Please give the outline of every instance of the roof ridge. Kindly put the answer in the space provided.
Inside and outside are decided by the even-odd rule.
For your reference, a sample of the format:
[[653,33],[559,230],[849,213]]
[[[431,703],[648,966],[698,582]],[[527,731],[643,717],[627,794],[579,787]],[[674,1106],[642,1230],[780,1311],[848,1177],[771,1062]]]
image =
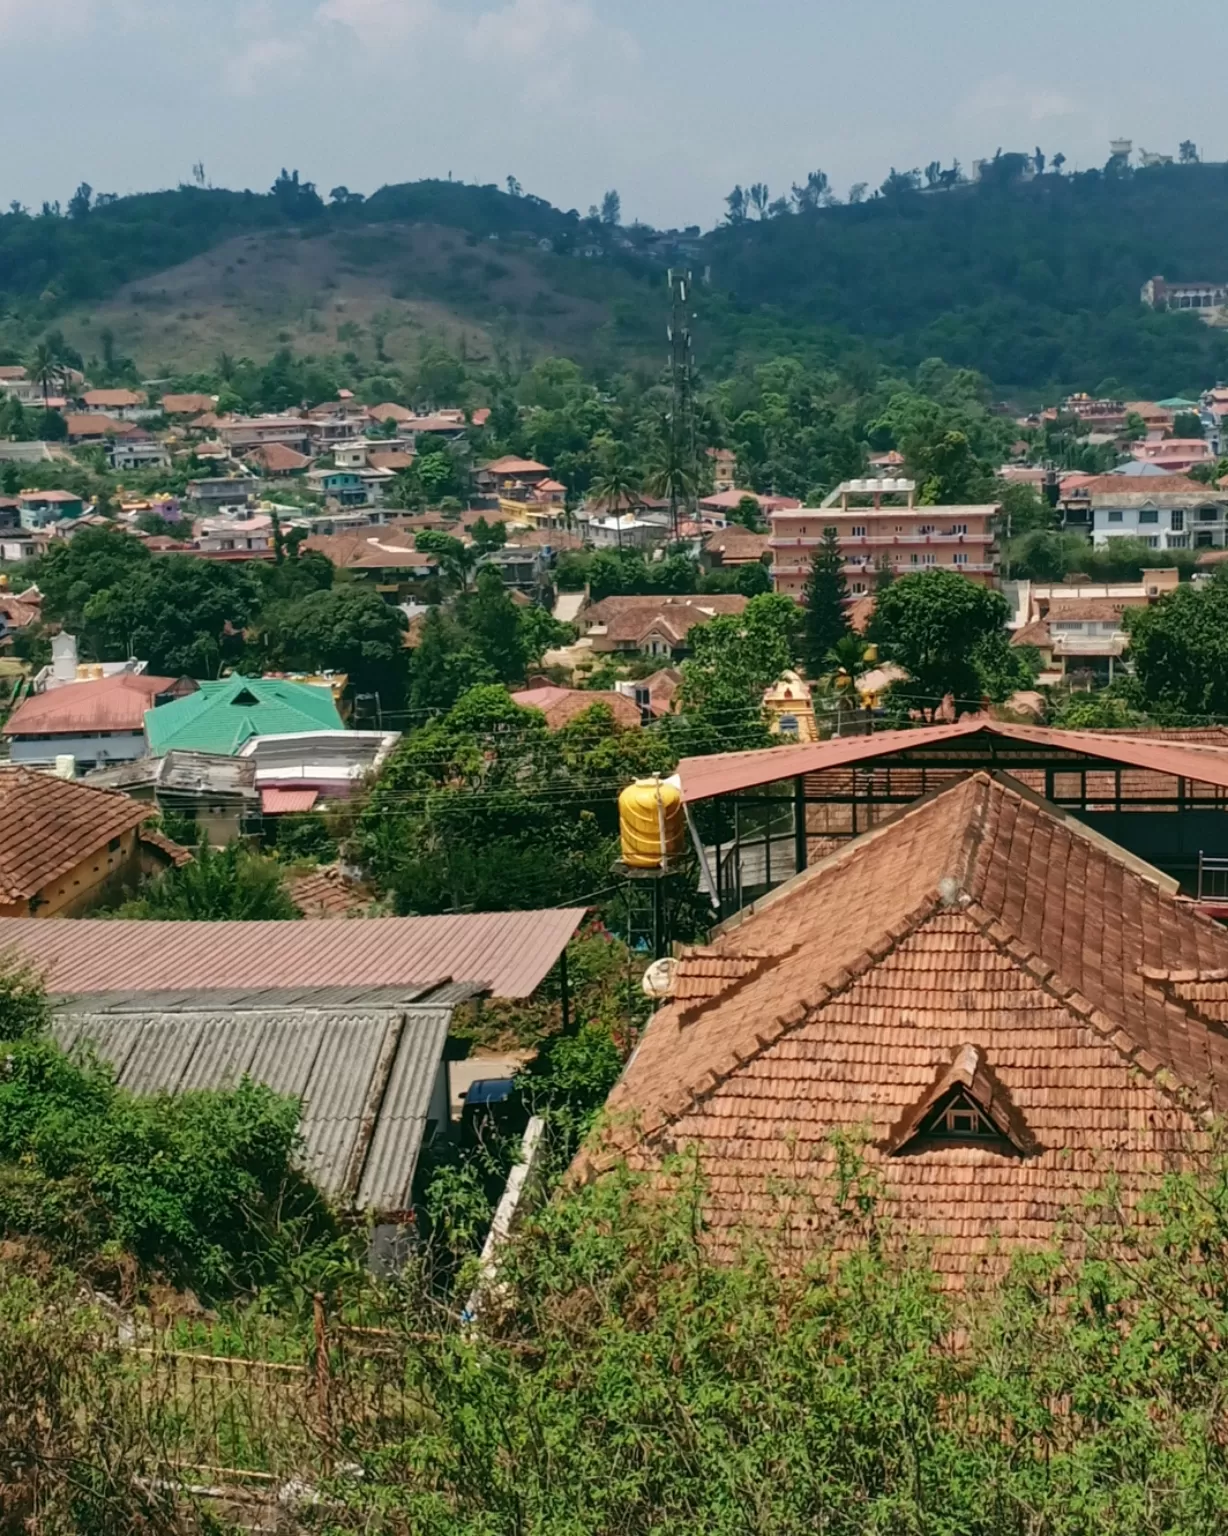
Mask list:
[[[944,905],[937,889],[855,957],[824,976],[817,977],[811,997],[801,1000],[773,1019],[768,1027],[755,1030],[755,1047],[743,1050],[736,1045],[718,1065],[707,1067],[695,1085],[681,1087],[661,1105],[654,1107],[651,1118],[640,1125],[641,1139],[652,1140],[687,1111],[809,1019],[812,1013],[843,994],[867,973],[884,960]],[[714,1001],[723,1001],[727,993]]]

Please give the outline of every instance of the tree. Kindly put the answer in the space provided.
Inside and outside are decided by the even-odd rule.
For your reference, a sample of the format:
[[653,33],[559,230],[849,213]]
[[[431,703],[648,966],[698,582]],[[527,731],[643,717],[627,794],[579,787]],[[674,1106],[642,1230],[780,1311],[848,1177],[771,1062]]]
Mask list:
[[117,910],[118,917],[154,920],[209,921],[242,920],[253,921],[282,920],[302,917],[282,883],[281,871],[274,861],[253,853],[236,841],[217,851],[202,840],[190,862],[159,875],[134,899]]
[[294,600],[273,604],[259,620],[252,646],[264,670],[305,671],[332,670],[346,674],[355,693],[378,694],[383,710],[402,708],[408,684],[408,663],[404,640],[407,622],[401,610],[385,602],[378,593],[355,583],[312,592]]
[[897,579],[887,590],[878,593],[869,635],[878,644],[882,658],[896,663],[908,673],[908,681],[892,685],[889,698],[895,708],[932,718],[950,696],[957,716],[980,708],[985,690],[977,653],[990,637],[1002,634],[1010,613],[1003,595],[979,586],[952,570],[935,568]]
[[1179,148],[1179,159],[1181,164],[1194,164],[1199,162],[1199,155],[1196,144],[1191,140],[1181,141]]
[[523,186],[515,176],[509,174],[506,179],[506,186],[508,195],[514,198],[519,198],[523,196]]
[[1194,411],[1184,411],[1176,414],[1174,418],[1173,437],[1180,439],[1201,439],[1204,435],[1204,428],[1200,415]]
[[48,401],[52,392],[60,387],[64,376],[64,369],[62,361],[58,354],[45,339],[37,344],[28,365],[29,378],[41,389],[45,412],[49,411]]
[[38,582],[44,596],[43,613],[45,618],[59,624],[70,633],[81,635],[86,625],[85,610],[91,599],[112,589],[128,587],[150,563],[150,555],[143,542],[120,530],[86,527],[75,533],[71,540],[54,540],[38,566]]
[[744,527],[753,532],[765,531],[765,525],[758,497],[750,494],[741,496],[736,506],[729,512],[729,520]]
[[604,194],[601,206],[600,219],[603,224],[610,227],[620,226],[622,217],[620,196],[617,190],[610,189]]
[[671,511],[671,526],[677,540],[680,508],[691,509],[698,493],[697,477],[689,454],[677,440],[671,423],[667,423],[668,430],[661,437],[648,467],[645,483],[651,494],[669,499]]
[[521,628],[519,611],[507,592],[498,569],[487,565],[478,571],[475,591],[464,598],[458,614],[461,622],[472,634],[479,652],[501,681],[508,683],[524,681],[526,660],[525,637]]
[[1053,170],[1060,176],[1067,161],[1067,156],[1060,152],[1053,156],[1052,163]]
[[749,201],[761,219],[765,218],[770,201],[770,193],[768,185],[762,182],[752,184],[748,191]]
[[778,593],[752,598],[741,616],[721,615],[690,632],[691,657],[684,663],[680,697],[686,728],[695,740],[706,742],[706,750],[744,750],[769,744],[763,713],[763,692],[794,664],[802,615],[793,600]]
[[415,548],[437,559],[447,582],[455,589],[463,590],[468,588],[471,575],[477,562],[478,552],[474,546],[464,544],[460,539],[437,530],[428,529],[418,531],[415,535]]
[[808,172],[805,184],[800,186],[795,182],[791,189],[794,204],[798,212],[811,211],[823,206],[831,200],[831,193],[829,179],[826,173],[820,170]]
[[746,223],[750,204],[748,195],[740,185],[736,185],[733,190],[725,199],[727,207],[726,222],[731,225],[736,226]]
[[838,695],[838,708],[844,712],[855,710],[858,705],[857,683],[866,668],[866,659],[869,648],[863,636],[846,630],[835,642],[826,654],[824,669]]
[[[151,674],[216,679],[227,663],[238,663],[244,650],[243,631],[254,612],[256,593],[250,577],[238,568],[185,555],[170,555],[135,566],[124,581],[95,592],[85,601],[83,630],[89,650],[101,660],[125,659],[134,656],[147,660]],[[85,529],[73,542],[85,536]]]
[[805,607],[804,630],[804,654],[809,677],[816,678],[822,675],[831,651],[849,632],[846,604],[847,588],[843,572],[843,559],[834,528],[825,532],[823,544],[813,557],[803,599]]
[[850,188],[848,196],[849,203],[854,206],[859,205],[865,201],[869,189],[867,183],[863,182],[853,183]]
[[1144,609],[1128,609],[1123,617],[1138,685],[1148,710],[1159,718],[1195,722],[1228,715],[1228,582],[1217,574],[1217,579],[1200,589],[1188,584]]
[[451,708],[463,694],[475,687],[499,682],[498,671],[487,661],[472,635],[461,626],[454,615],[436,607],[431,609],[425,617],[417,646],[412,654],[410,700],[414,711],[445,711]]
[[500,520],[490,525],[484,517],[479,517],[469,530],[474,549],[479,557],[505,546],[507,542],[507,531],[506,524]]
[[933,440],[912,439],[904,447],[911,472],[919,484],[918,505],[983,504],[992,490],[993,478],[992,468],[975,454],[967,435],[961,431],[946,431]]
[[86,218],[91,211],[93,192],[88,183],[82,182],[74,193],[67,206],[68,217],[73,220],[80,221]]

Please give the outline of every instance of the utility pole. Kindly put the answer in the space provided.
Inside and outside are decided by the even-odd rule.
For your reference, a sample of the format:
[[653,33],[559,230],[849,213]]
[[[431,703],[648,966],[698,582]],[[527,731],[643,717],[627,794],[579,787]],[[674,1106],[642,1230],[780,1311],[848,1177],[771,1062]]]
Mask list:
[[671,316],[668,330],[672,400],[670,424],[670,459],[672,472],[670,493],[673,540],[678,542],[679,532],[677,471],[684,466],[693,483],[697,475],[692,334],[688,309],[688,299],[692,280],[690,272],[670,270],[668,276],[671,294]]

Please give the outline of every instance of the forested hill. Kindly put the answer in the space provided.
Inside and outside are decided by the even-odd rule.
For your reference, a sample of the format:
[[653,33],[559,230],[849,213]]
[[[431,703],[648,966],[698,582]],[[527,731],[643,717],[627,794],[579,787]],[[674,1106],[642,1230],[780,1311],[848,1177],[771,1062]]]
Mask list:
[[434,180],[384,187],[366,199],[338,187],[326,202],[309,182],[283,174],[269,194],[190,187],[117,199],[91,199],[86,188],[67,207],[0,214],[0,361],[19,359],[48,327],[63,327],[82,352],[94,351],[103,332],[145,372],[204,367],[223,349],[259,357],[282,345],[319,356],[347,348],[395,363],[416,354],[428,337],[479,355],[504,345],[571,356],[606,369],[659,359],[665,308],[664,266],[674,260],[710,270],[710,284],[697,290],[697,353],[710,373],[727,372],[741,359],[794,351],[854,368],[858,358],[908,367],[932,355],[985,373],[1000,393],[1027,396],[1112,383],[1124,393],[1156,397],[1193,391],[1228,374],[1228,329],[1209,328],[1191,316],[1151,314],[1138,301],[1147,277],[1228,279],[1228,168],[1193,164],[1111,175],[1099,172],[931,191],[899,190],[866,201],[727,224],[682,247],[639,226],[621,228],[513,191]]
[[1138,303],[1141,284],[1156,274],[1175,280],[1228,280],[1228,165],[1178,165],[1117,174],[1044,175],[1028,183],[962,185],[947,191],[905,191],[863,202],[725,226],[709,236],[714,282],[747,306],[769,306],[805,325],[836,325],[872,340],[906,364],[934,356],[985,372],[1002,390],[1055,384],[1091,389],[1110,376],[1128,390],[1158,396],[1194,389],[1228,373],[1228,330],[1212,330],[1193,317],[1150,314]]

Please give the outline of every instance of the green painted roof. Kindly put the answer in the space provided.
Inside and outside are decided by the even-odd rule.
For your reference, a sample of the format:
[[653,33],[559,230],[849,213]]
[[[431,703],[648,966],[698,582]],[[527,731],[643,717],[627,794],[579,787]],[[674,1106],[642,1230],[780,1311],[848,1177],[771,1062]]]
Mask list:
[[1167,410],[1198,410],[1201,402],[1180,397],[1173,397],[1168,399],[1155,402],[1160,407]]
[[281,680],[235,676],[220,681],[200,683],[199,691],[145,713],[145,730],[151,754],[159,757],[171,750],[188,750],[235,756],[252,737],[344,728],[328,687]]

